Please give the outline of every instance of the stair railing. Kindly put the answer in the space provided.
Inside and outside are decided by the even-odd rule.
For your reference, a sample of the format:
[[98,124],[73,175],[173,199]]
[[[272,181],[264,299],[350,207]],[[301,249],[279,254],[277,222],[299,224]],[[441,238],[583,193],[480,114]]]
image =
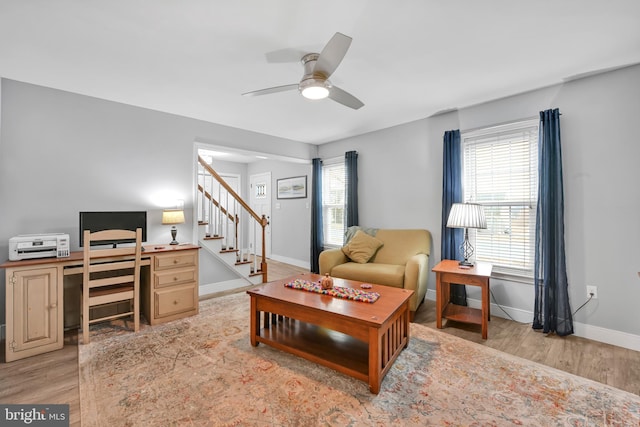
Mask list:
[[[223,238],[222,248],[226,251],[236,251],[238,262],[247,262],[249,257],[252,256],[252,263],[251,270],[253,274],[262,274],[262,283],[267,282],[267,264],[265,255],[266,247],[265,241],[266,233],[266,227],[269,223],[265,215],[259,216],[202,157],[198,155],[198,162],[203,167],[204,177],[202,184],[198,183],[198,189],[201,194],[201,220],[205,225],[206,237]],[[246,217],[250,222],[247,230],[254,243],[247,249],[243,247],[244,239],[243,227],[240,221]],[[260,262],[258,266],[256,238],[258,232],[261,233],[262,239]],[[213,190],[217,185],[217,198],[213,196]],[[208,176],[210,192],[206,190]]]

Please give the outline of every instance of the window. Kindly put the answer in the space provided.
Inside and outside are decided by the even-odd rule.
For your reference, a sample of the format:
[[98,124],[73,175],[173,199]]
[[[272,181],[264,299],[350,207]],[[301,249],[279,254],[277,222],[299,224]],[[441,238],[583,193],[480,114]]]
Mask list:
[[538,168],[537,162],[538,128],[537,119],[488,128],[462,134],[463,166],[463,201],[483,204],[487,220],[487,230],[469,230],[470,240],[475,249],[475,260],[493,263],[495,273],[512,277],[532,278],[534,267],[535,224],[536,220]]
[[346,190],[345,186],[346,180],[344,158],[338,158],[323,162],[322,173],[322,192],[324,245],[328,247],[337,247],[342,246],[345,232],[345,194]]

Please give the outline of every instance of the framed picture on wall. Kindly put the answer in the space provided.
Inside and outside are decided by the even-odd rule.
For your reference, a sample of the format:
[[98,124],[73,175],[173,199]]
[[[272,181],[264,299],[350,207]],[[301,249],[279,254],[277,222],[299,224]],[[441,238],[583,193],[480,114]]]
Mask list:
[[286,199],[307,198],[307,175],[303,176],[293,177],[288,178],[278,179],[277,182],[277,199]]

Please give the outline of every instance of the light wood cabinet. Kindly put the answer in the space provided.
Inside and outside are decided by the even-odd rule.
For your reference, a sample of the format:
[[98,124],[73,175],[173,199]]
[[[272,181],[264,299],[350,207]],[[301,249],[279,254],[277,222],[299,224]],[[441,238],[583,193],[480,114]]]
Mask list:
[[193,249],[157,254],[153,258],[150,274],[150,280],[142,283],[148,283],[149,289],[143,291],[144,298],[149,298],[143,304],[143,313],[151,325],[162,323],[193,315],[198,313],[198,249]]
[[64,344],[63,325],[63,287],[62,268],[47,265],[34,268],[6,269],[6,347],[5,358],[7,362],[62,348]]

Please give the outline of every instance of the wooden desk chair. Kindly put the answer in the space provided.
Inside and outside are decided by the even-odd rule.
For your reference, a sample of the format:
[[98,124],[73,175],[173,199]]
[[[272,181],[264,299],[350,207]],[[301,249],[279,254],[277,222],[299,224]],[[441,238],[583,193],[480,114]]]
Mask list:
[[[92,233],[88,230],[84,230],[84,251],[82,305],[82,336],[84,344],[88,344],[90,340],[89,328],[90,324],[124,317],[133,316],[135,333],[139,330],[140,296],[140,274],[142,229],[138,227],[137,231],[121,230],[105,230]],[[106,315],[101,315],[91,318],[91,309],[96,312],[98,307],[106,308],[110,305],[128,300],[130,304],[129,310],[115,314],[112,311]],[[92,245],[98,245],[102,242],[110,242],[123,239],[135,240],[135,246],[112,248],[100,248]]]

